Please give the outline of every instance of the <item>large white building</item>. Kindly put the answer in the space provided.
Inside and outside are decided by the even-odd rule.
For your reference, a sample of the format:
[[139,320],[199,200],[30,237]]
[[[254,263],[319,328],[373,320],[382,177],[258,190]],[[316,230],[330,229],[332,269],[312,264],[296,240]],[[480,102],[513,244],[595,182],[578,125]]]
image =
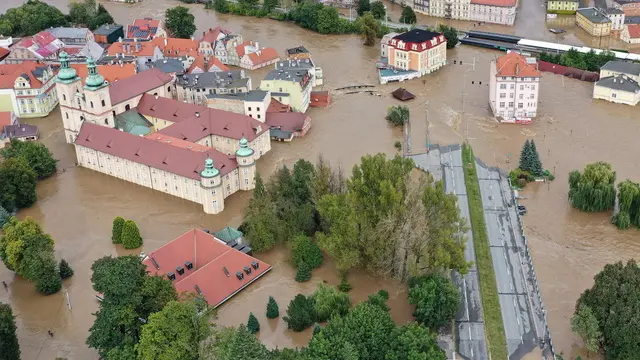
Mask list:
[[415,0],[408,1],[408,5],[412,7],[416,12],[422,13],[430,16],[451,19],[476,21],[508,25],[513,25],[515,21],[517,4],[517,0]]
[[518,123],[530,123],[532,118],[536,117],[539,98],[539,93],[541,74],[537,67],[537,59],[526,57],[515,52],[511,52],[492,61],[490,69],[490,87],[489,102],[494,115],[503,122]]
[[640,102],[640,64],[621,61],[610,61],[600,68],[600,79],[594,85],[593,98],[607,101],[635,106]]
[[181,102],[163,97],[170,93],[171,76],[154,69],[108,84],[98,72],[92,60],[88,60],[88,75],[84,85],[69,63],[66,53],[61,53],[61,68],[56,79],[56,89],[58,93],[66,140],[75,146],[78,165],[184,199],[201,204],[207,214],[217,214],[224,210],[224,199],[239,190],[252,190],[255,185],[256,159],[271,149],[268,128],[250,117]]

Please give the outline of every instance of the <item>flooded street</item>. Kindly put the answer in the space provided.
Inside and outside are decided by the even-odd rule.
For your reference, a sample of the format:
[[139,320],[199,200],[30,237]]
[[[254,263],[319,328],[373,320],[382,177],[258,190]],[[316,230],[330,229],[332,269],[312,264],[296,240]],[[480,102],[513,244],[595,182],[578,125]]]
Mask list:
[[[576,356],[581,342],[569,331],[569,320],[577,298],[605,264],[640,255],[640,236],[636,230],[621,232],[609,223],[609,215],[585,214],[572,210],[567,202],[568,172],[598,159],[612,163],[620,179],[640,179],[637,138],[640,128],[640,108],[591,100],[592,84],[544,73],[541,87],[539,117],[531,126],[497,124],[488,114],[488,62],[501,53],[463,46],[448,52],[448,59],[462,60],[464,65],[450,65],[431,76],[401,84],[417,96],[409,104],[412,116],[412,151],[424,151],[428,137],[429,142],[447,144],[468,139],[484,162],[506,168],[515,167],[521,145],[527,137],[535,139],[545,167],[558,177],[551,185],[529,186],[524,193],[528,210],[524,221],[556,350]],[[84,344],[97,304],[92,295],[90,265],[101,256],[127,253],[110,243],[111,222],[116,215],[137,221],[145,242],[142,251],[149,252],[195,226],[217,230],[227,225],[238,226],[242,220],[242,210],[251,194],[239,192],[228,199],[221,215],[204,215],[201,206],[74,166],[75,155],[71,146],[65,143],[58,109],[47,118],[26,121],[40,126],[42,140],[60,161],[60,173],[38,184],[38,203],[18,216],[33,216],[56,241],[57,258],[66,258],[74,268],[75,276],[63,284],[71,299],[72,310],[67,309],[64,291],[47,298],[36,294],[33,285],[15,277],[4,266],[0,266],[0,277],[10,284],[9,292],[0,289],[0,301],[11,303],[18,317],[19,337],[24,360],[43,360],[63,356],[73,359],[98,359],[97,354]],[[288,143],[273,143],[272,151],[260,160],[258,168],[265,177],[281,164],[293,164],[299,157],[314,161],[319,154],[348,170],[365,154],[381,152],[394,155],[394,141],[401,139],[401,130],[389,128],[384,119],[387,107],[398,103],[388,94],[399,85],[390,84],[376,87],[381,97],[364,94],[336,95],[329,109],[310,109],[313,125],[307,136]],[[364,48],[356,35],[326,36],[301,29],[295,25],[264,19],[217,14],[192,5],[199,33],[219,24],[282,52],[287,47],[304,44],[324,71],[326,90],[354,84],[378,84],[374,65],[379,55],[379,47]],[[270,347],[305,346],[311,333],[290,333],[281,319],[267,322],[264,311],[269,294],[276,297],[283,315],[290,299],[298,292],[311,293],[320,279],[335,285],[340,281],[331,263],[315,271],[311,283],[296,284],[292,267],[286,263],[287,250],[276,250],[258,257],[274,266],[274,270],[219,309],[219,323],[232,326],[246,321],[251,310],[262,323],[261,339]],[[551,34],[544,23],[544,10],[537,1],[523,0],[515,28],[483,25],[480,30],[514,33],[536,39],[594,45],[585,33],[572,30],[561,36]],[[382,288],[389,290],[393,317],[399,324],[412,318],[405,287],[395,282],[373,278],[361,272],[350,275],[353,303]],[[179,4],[170,0],[150,0],[134,5],[103,3],[119,23],[125,24],[140,16],[162,17],[165,9]],[[250,73],[255,87],[268,69]],[[0,13],[22,2],[18,0],[0,3]],[[390,16],[397,21],[400,5],[390,4]],[[418,16],[419,23],[432,25],[441,20]],[[67,0],[49,0],[54,4],[66,12]],[[452,22],[461,29],[473,27],[470,22]],[[56,334],[52,340],[46,333],[50,328]],[[506,162],[509,153],[514,161]]]

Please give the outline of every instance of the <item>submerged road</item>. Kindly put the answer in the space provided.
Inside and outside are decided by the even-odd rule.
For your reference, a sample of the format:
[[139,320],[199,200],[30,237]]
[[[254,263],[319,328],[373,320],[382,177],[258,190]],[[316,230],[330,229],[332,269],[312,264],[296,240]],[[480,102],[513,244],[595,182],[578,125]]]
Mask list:
[[[477,269],[475,264],[476,260],[472,233],[470,229],[466,235],[465,259],[473,264],[466,275],[461,275],[454,271],[451,276],[461,295],[461,301],[459,309],[456,315],[456,347],[460,356],[456,357],[468,360],[484,360],[489,359],[486,342]],[[470,224],[468,203],[462,165],[461,149],[458,144],[444,147],[435,147],[427,154],[420,154],[411,156],[418,167],[430,172],[436,180],[443,180],[446,192],[455,194],[458,199],[457,204],[463,216]]]

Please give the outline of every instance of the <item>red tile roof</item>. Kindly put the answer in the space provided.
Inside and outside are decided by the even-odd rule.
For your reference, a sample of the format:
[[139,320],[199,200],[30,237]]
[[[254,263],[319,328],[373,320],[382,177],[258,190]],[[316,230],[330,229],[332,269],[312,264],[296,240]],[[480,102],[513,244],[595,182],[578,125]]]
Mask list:
[[[108,82],[112,83],[132,76],[136,74],[135,64],[131,63],[126,63],[121,65],[116,64],[110,65],[98,65],[97,68],[98,73],[104,77]],[[88,74],[88,70],[86,64],[71,64],[71,67],[75,69],[79,77],[85,80]]]
[[225,65],[215,56],[211,56],[206,59],[205,56],[200,54],[201,55],[196,56],[194,62],[187,71],[187,73],[191,73],[195,70],[199,68],[203,72],[210,72],[211,68],[215,66],[222,71],[229,71],[229,68]]
[[133,38],[137,37],[146,38],[150,36],[154,36],[156,33],[158,28],[160,28],[160,22],[161,21],[149,18],[142,19],[135,19],[133,25],[129,25],[127,29],[127,38]]
[[112,128],[84,122],[77,138],[75,144],[118,157],[195,180],[200,180],[200,173],[204,168],[204,162],[208,157],[214,160],[214,166],[219,170],[221,175],[225,175],[237,167],[237,162],[225,154],[213,149],[205,152],[193,151],[132,134]]
[[152,140],[192,151],[199,152],[207,152],[213,148],[207,146],[191,142],[173,137],[155,132],[156,133],[149,133],[146,137]]
[[144,94],[137,108],[140,114],[154,117],[176,123],[157,132],[159,133],[192,142],[200,140],[208,135],[215,135],[239,140],[245,137],[248,141],[252,141],[259,135],[268,130],[267,126],[249,116],[182,102],[162,97],[156,98],[152,95]]
[[152,69],[139,73],[127,78],[111,83],[109,90],[112,105],[117,104],[169,83],[173,80],[172,76],[164,73],[156,68],[152,68]]
[[511,52],[496,59],[496,68],[498,76],[527,77],[541,77],[541,73],[537,69],[536,64],[528,64],[526,60],[527,58],[515,52]]
[[39,47],[44,47],[51,43],[57,39],[54,35],[47,31],[42,31],[33,36],[33,38],[34,42],[38,44]]
[[252,45],[252,41],[246,41],[236,46],[235,49],[238,56],[238,58],[242,58],[245,54],[246,48],[246,46]]
[[15,80],[20,76],[24,74],[29,78],[31,89],[42,88],[42,82],[36,78],[33,73],[37,68],[48,67],[48,65],[32,61],[27,61],[17,64],[0,64],[0,89],[13,88]]
[[[177,278],[173,282],[174,286],[178,292],[201,293],[210,305],[217,307],[270,270],[270,265],[230,247],[210,234],[198,229],[192,229],[147,255],[143,262],[151,274],[164,275],[169,272],[173,272]],[[184,275],[179,275],[176,269],[180,265],[184,270]],[[193,266],[193,270],[188,270],[185,264],[188,260]],[[239,280],[236,276],[237,272],[243,272],[243,279]],[[245,267],[250,267],[250,275],[243,271]],[[258,265],[258,269],[251,267],[254,260]],[[228,277],[224,270],[228,271]]]
[[[119,53],[120,54],[139,56],[153,56],[156,46],[153,42],[149,41],[141,41],[137,42],[129,41],[125,41],[121,42],[115,42],[107,48],[107,54],[110,56],[114,56]],[[139,43],[139,50],[136,48]]]
[[249,53],[248,56],[251,61],[253,65],[259,65],[270,61],[279,59],[279,56],[277,52],[274,48],[263,48],[253,53]]
[[200,41],[204,41],[210,43],[212,43],[216,41],[221,33],[225,35],[227,35],[231,34],[231,31],[222,27],[219,26],[212,29],[210,28],[207,32],[203,32],[203,36]]
[[266,114],[266,119],[265,123],[270,127],[275,128],[286,131],[293,131],[291,132],[301,131],[304,127],[305,121],[310,117],[304,113],[296,112],[272,112]]
[[11,125],[12,125],[13,115],[11,111],[3,111],[5,112],[0,112],[0,131],[4,126]]
[[512,7],[516,6],[516,4],[517,0],[471,0],[471,4],[485,5],[492,6],[508,7]]
[[640,24],[630,24],[625,26],[629,27],[628,28],[628,32],[631,39],[633,39],[640,38]]
[[160,49],[165,57],[177,57],[190,55],[195,57],[198,53],[199,43],[197,40],[186,39],[176,38],[169,38],[162,37],[158,38],[154,38],[151,42]]
[[0,47],[0,61],[6,57],[10,54],[10,50],[9,50],[5,48]]
[[284,104],[272,97],[269,105],[266,111],[267,113],[274,112],[291,112],[292,110],[290,105],[286,105]]

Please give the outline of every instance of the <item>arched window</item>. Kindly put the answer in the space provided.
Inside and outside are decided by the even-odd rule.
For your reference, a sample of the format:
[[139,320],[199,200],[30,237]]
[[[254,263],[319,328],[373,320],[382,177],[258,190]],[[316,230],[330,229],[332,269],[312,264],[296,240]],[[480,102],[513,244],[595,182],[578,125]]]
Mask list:
[[130,105],[128,104],[126,105],[125,106],[125,111],[131,110],[130,109]]
[[83,121],[84,121],[84,117],[82,116],[80,116],[80,120]]
[[90,102],[90,107],[93,108],[94,108],[93,102],[91,100]]
[[63,100],[66,101],[66,96],[67,95],[63,94]]
[[69,119],[69,114],[67,113],[65,113],[66,117],[66,119]]
[[104,108],[105,104],[105,100],[101,100],[101,104]]
[[104,122],[106,126],[107,125],[109,124],[108,119],[109,118],[105,118]]

